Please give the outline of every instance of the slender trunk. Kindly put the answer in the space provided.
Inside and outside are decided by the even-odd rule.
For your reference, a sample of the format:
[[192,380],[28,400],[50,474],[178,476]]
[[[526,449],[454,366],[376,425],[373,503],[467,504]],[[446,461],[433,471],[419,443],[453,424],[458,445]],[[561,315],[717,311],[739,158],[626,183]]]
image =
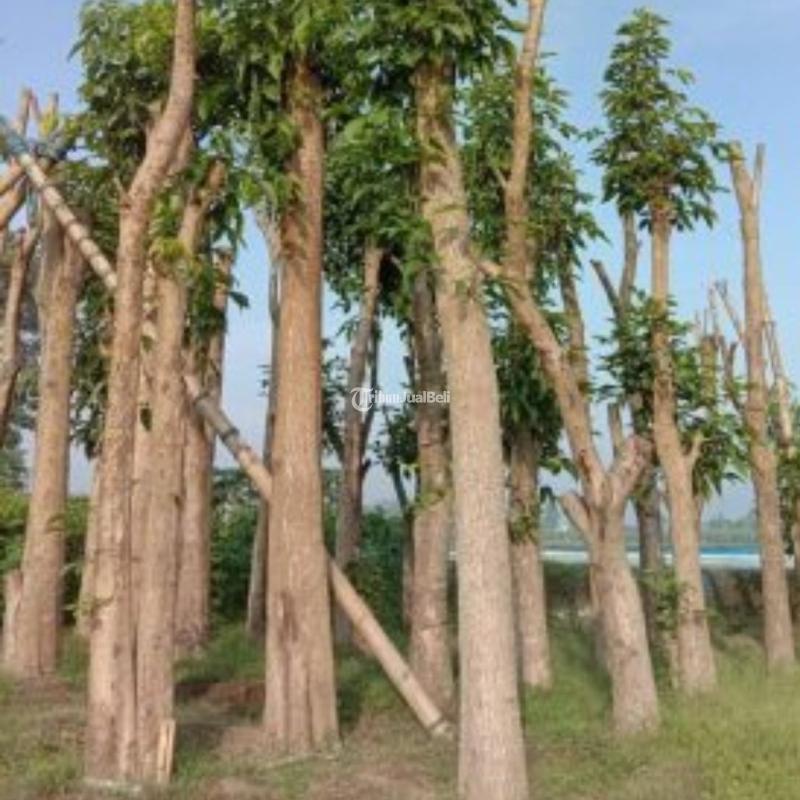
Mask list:
[[466,800],[483,800],[488,797],[518,800],[529,797],[516,676],[509,543],[506,525],[499,401],[489,330],[482,304],[480,274],[470,252],[469,224],[463,180],[453,125],[452,70],[446,66],[425,64],[416,73],[417,130],[423,154],[420,174],[423,216],[431,227],[439,268],[436,298],[450,390],[450,421],[458,574],[460,683],[459,795]]
[[[452,491],[449,477],[447,439],[447,410],[441,403],[418,403],[415,408],[419,479],[419,497],[413,517],[413,569],[410,574],[411,600],[409,660],[412,670],[440,708],[449,709],[454,699],[454,684],[448,618],[448,565],[452,511]],[[441,394],[445,390],[440,339],[435,312],[435,299],[428,274],[423,272],[415,280],[413,299],[413,329],[418,368],[415,391]]]
[[281,220],[281,234],[285,261],[282,292],[279,346],[279,378],[272,459],[273,491],[270,507],[268,551],[265,726],[268,747],[273,755],[298,755],[335,744],[338,734],[330,609],[322,515],[323,490],[321,456],[321,359],[322,203],[324,140],[320,113],[321,93],[318,81],[309,64],[301,61],[293,67],[288,82],[289,113],[301,138],[287,171],[297,188],[297,199],[286,209]]
[[655,359],[655,377],[653,403],[653,431],[658,456],[666,482],[677,581],[680,587],[677,614],[677,634],[679,682],[684,691],[692,693],[712,688],[716,683],[716,671],[706,611],[699,552],[699,523],[693,489],[694,459],[684,450],[677,424],[674,379],[667,321],[669,289],[669,245],[671,222],[668,209],[657,207],[653,209],[652,251],[652,295],[659,316],[653,332],[653,351]]
[[98,516],[100,504],[100,488],[102,484],[101,459],[98,457],[94,464],[88,511],[86,532],[84,546],[84,557],[76,616],[76,629],[79,636],[84,639],[88,639],[90,632],[96,566],[98,531]]
[[131,590],[131,524],[130,509],[134,432],[136,427],[142,316],[143,281],[147,235],[154,204],[189,123],[194,89],[195,6],[192,0],[176,0],[176,31],[170,91],[167,103],[148,140],[147,152],[122,203],[117,258],[114,322],[102,458],[101,508],[98,517],[98,541],[94,596],[103,600],[93,608],[88,681],[88,709],[85,764],[89,781],[127,781],[137,776],[135,656]]
[[[361,538],[362,510],[362,495],[364,474],[365,422],[362,412],[354,404],[354,393],[365,385],[370,344],[375,327],[379,286],[379,273],[384,251],[368,243],[364,255],[364,280],[359,321],[351,346],[344,413],[342,470],[337,512],[337,529],[335,555],[338,566],[345,571],[350,563],[356,558]],[[344,643],[350,640],[350,626],[344,614],[337,612],[335,618],[337,643]]]
[[[189,410],[185,424],[183,472],[184,498],[181,526],[178,588],[176,618],[176,645],[180,653],[197,652],[208,640],[210,620],[210,552],[212,525],[212,498],[215,439],[213,432],[196,412]],[[204,372],[206,390],[216,403],[221,399],[225,340],[224,329],[219,329],[205,346],[197,342],[188,356],[189,361]],[[231,258],[224,258],[214,267],[220,280],[214,300],[215,310],[224,318],[227,305]]]
[[512,432],[510,456],[512,562],[512,569],[515,601],[518,656],[523,685],[535,689],[548,689],[552,684],[552,671],[548,633],[544,576],[539,541],[539,457],[536,444],[529,430],[520,429]]
[[662,550],[663,528],[659,494],[654,469],[648,469],[634,498],[634,506],[637,522],[639,541],[639,567],[643,582],[642,594],[649,639],[653,647],[659,642],[656,589],[654,585],[663,568],[663,554]]
[[2,365],[0,365],[0,444],[4,441],[13,410],[13,403],[17,379],[21,366],[20,331],[24,292],[29,267],[38,238],[36,229],[20,234],[10,262],[2,329]]
[[769,432],[768,419],[768,398],[764,344],[766,314],[760,242],[759,204],[758,199],[760,175],[754,181],[749,175],[740,146],[735,145],[731,160],[732,175],[741,214],[741,231],[744,250],[745,344],[747,367],[747,391],[745,411],[752,479],[755,492],[757,524],[761,553],[762,590],[764,614],[764,641],[768,666],[773,669],[794,665],[795,657],[778,486],[777,457]]
[[[141,567],[143,556],[145,525],[149,512],[151,483],[148,479],[152,449],[152,414],[155,374],[155,355],[153,342],[145,342],[140,351],[137,405],[137,417],[135,426],[133,460],[133,474],[131,492],[131,518],[134,522],[131,535],[131,585],[134,619],[134,626],[138,613],[138,606],[141,593]],[[156,329],[158,283],[155,266],[149,261],[144,275],[143,292],[143,323]]]
[[[271,329],[271,347],[269,385],[262,455],[264,464],[270,467],[276,408],[278,376],[278,342],[280,319],[280,301],[282,266],[282,255],[279,230],[272,220],[264,220],[261,226],[268,246],[271,266],[269,286],[269,309]],[[267,545],[269,518],[269,505],[263,498],[259,505],[258,519],[253,541],[250,568],[246,628],[249,636],[254,639],[261,639],[265,634],[266,612]]]
[[45,222],[40,305],[40,325],[43,341],[39,382],[39,393],[32,486],[25,535],[25,546],[22,565],[22,587],[14,634],[13,660],[6,665],[17,676],[30,679],[52,674],[57,665],[62,617],[62,577],[64,561],[64,530],[68,482],[69,456],[69,419],[74,319],[84,260],[71,243],[65,243],[61,228],[49,214]]

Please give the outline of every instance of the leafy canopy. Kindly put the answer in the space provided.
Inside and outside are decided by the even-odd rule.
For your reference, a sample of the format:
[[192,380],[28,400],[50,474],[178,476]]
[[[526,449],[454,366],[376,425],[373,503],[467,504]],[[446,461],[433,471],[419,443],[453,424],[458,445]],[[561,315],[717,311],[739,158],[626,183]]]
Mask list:
[[686,90],[694,81],[691,71],[669,66],[671,44],[666,34],[667,21],[648,9],[638,9],[620,28],[604,78],[605,86],[601,94],[607,129],[601,142],[594,152],[594,161],[604,169],[604,200],[615,202],[620,212],[641,214],[646,223],[656,207],[666,211],[678,229],[691,229],[698,220],[712,226],[715,216],[711,199],[718,188],[712,164],[713,159],[723,155],[718,138],[719,128],[706,111],[690,104]]

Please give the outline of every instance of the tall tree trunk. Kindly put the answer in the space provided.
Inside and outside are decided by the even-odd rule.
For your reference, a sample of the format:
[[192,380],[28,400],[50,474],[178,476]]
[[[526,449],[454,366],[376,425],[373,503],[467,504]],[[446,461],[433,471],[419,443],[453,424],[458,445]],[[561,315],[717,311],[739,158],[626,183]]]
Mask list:
[[[267,244],[270,262],[269,297],[269,312],[271,328],[269,385],[262,453],[264,464],[270,467],[276,408],[278,373],[278,341],[280,321],[280,304],[283,264],[279,228],[272,219],[264,218],[259,222]],[[254,639],[260,639],[265,634],[266,612],[267,545],[269,518],[269,505],[263,498],[259,505],[258,518],[252,546],[246,624],[248,635]]]
[[685,451],[677,424],[674,378],[667,319],[669,291],[669,245],[671,230],[670,209],[655,205],[652,212],[652,297],[659,317],[654,328],[652,345],[655,361],[653,408],[653,432],[658,456],[666,481],[670,519],[670,527],[674,550],[676,578],[680,587],[677,614],[677,634],[679,682],[684,691],[692,693],[712,688],[716,683],[716,671],[706,611],[699,552],[699,521],[693,492],[693,476],[696,454]]
[[[131,534],[131,589],[133,601],[134,627],[138,614],[138,606],[141,593],[141,568],[144,547],[145,525],[149,512],[151,483],[148,478],[152,451],[152,416],[155,378],[155,355],[153,342],[143,340],[140,352],[136,426],[134,435],[133,470],[131,493],[131,518],[134,523]],[[155,266],[149,259],[145,269],[143,288],[143,322],[152,330],[156,330],[158,297],[158,280]]]
[[155,202],[189,124],[194,90],[195,50],[195,7],[192,0],[176,0],[176,27],[173,64],[169,95],[164,111],[149,135],[146,154],[122,202],[117,260],[114,324],[102,458],[102,479],[95,584],[95,597],[103,601],[94,604],[91,627],[85,767],[89,781],[127,781],[137,776],[135,656],[131,590],[131,525],[130,510],[133,442],[136,423],[142,317],[143,280],[147,234]]
[[269,750],[275,755],[298,755],[335,744],[338,734],[330,609],[322,515],[323,490],[321,456],[321,336],[322,212],[324,141],[321,119],[321,89],[310,64],[301,61],[292,67],[287,86],[289,114],[301,138],[287,171],[297,190],[297,199],[284,211],[281,221],[284,264],[279,345],[279,375],[273,451],[273,493],[270,507],[268,549],[265,728]]
[[[379,276],[383,251],[371,244],[366,244],[364,256],[362,300],[358,325],[351,345],[344,412],[342,473],[337,512],[337,528],[335,554],[337,565],[345,571],[350,563],[356,558],[361,538],[362,510],[362,494],[364,475],[365,423],[363,415],[353,402],[355,392],[365,385],[370,345],[375,327],[379,287]],[[336,639],[339,644],[349,642],[351,632],[349,623],[343,613],[337,611],[335,618]]]
[[[175,724],[173,717],[176,613],[183,498],[183,464],[186,412],[182,375],[183,361],[183,342],[187,304],[186,280],[173,264],[158,264],[157,329],[154,356],[154,389],[152,405],[152,447],[147,478],[150,499],[143,543],[136,649],[137,657],[137,737],[140,779],[150,783],[164,783],[170,778],[163,766],[164,751]],[[226,172],[218,162],[211,168],[205,187],[189,194],[178,237],[187,262],[196,255],[208,210],[220,188]]]
[[784,548],[777,469],[777,457],[768,429],[768,396],[764,344],[766,315],[760,242],[759,199],[761,173],[763,162],[763,149],[759,150],[758,172],[754,179],[748,172],[741,146],[735,144],[731,156],[731,171],[741,216],[741,231],[744,250],[745,346],[747,366],[747,391],[745,411],[752,479],[755,492],[758,532],[761,551],[764,639],[768,666],[774,669],[795,664],[794,646]]
[[86,532],[84,546],[84,555],[76,617],[76,629],[79,636],[84,639],[89,639],[93,599],[95,595],[94,588],[97,552],[98,528],[98,516],[100,504],[100,488],[102,484],[101,465],[101,460],[98,455],[94,463],[88,510]]
[[31,260],[38,241],[38,229],[34,228],[19,234],[16,246],[11,257],[2,327],[2,363],[0,367],[0,444],[4,441],[12,414],[16,382],[21,366],[20,339],[20,330],[25,286]]
[[660,641],[657,617],[657,598],[653,581],[657,579],[663,568],[663,529],[660,498],[654,469],[648,468],[645,473],[638,489],[634,496],[634,507],[636,516],[639,542],[639,566],[643,581],[642,594],[649,638],[652,646]]
[[539,541],[539,455],[537,445],[528,429],[519,429],[512,432],[510,456],[512,568],[516,614],[517,644],[522,685],[535,689],[548,689],[552,684],[552,669],[548,633],[544,574]]
[[40,302],[40,323],[43,341],[39,382],[39,405],[37,418],[32,488],[25,534],[25,545],[22,567],[22,587],[14,634],[13,660],[6,665],[16,676],[31,679],[53,674],[57,665],[62,617],[62,576],[64,560],[64,530],[68,482],[69,454],[69,426],[74,318],[83,267],[83,259],[75,247],[65,242],[60,226],[48,213],[45,223]]
[[439,268],[436,300],[442,335],[450,396],[450,421],[458,575],[460,680],[459,794],[466,800],[483,800],[488,797],[518,800],[529,797],[516,676],[509,543],[506,522],[498,393],[489,330],[481,300],[482,283],[476,263],[470,253],[470,225],[453,120],[453,70],[445,64],[423,64],[416,71],[417,132],[423,155],[420,174],[423,216],[431,227]]
[[[212,499],[215,434],[195,411],[189,410],[185,423],[183,470],[184,499],[182,508],[176,621],[176,644],[179,654],[198,652],[207,643],[210,621],[210,555],[212,524]],[[223,328],[214,333],[210,342],[194,344],[187,360],[195,365],[195,373],[202,368],[206,389],[212,399],[218,403],[222,392],[225,334]],[[214,268],[218,277],[218,285],[214,300],[215,309],[224,320],[228,298],[231,258],[223,258]]]
[[[410,577],[412,596],[410,600],[410,648],[409,657],[411,668],[437,705],[444,710],[450,708],[455,697],[448,614],[448,582],[450,535],[452,524],[452,490],[448,468],[449,456],[447,445],[447,411],[443,405],[435,402],[424,402],[415,405],[419,479],[419,497],[413,516],[412,530],[414,559]],[[440,338],[435,311],[435,299],[428,273],[422,272],[415,279],[413,298],[413,329],[417,367],[415,389],[418,393],[431,392],[438,395],[445,391]]]

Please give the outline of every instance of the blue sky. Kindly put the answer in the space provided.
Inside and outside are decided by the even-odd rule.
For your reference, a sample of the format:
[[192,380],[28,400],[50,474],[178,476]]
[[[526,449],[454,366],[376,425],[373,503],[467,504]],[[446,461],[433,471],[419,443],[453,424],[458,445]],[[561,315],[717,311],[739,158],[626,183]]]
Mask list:
[[[726,138],[739,138],[750,151],[760,140],[767,144],[767,170],[763,202],[763,243],[767,281],[790,373],[800,374],[798,297],[797,262],[800,249],[800,105],[790,86],[800,86],[800,0],[660,0],[649,5],[671,20],[675,63],[693,69],[698,80],[692,96],[722,124]],[[66,58],[76,36],[79,0],[31,0],[3,3],[3,29],[0,33],[0,110],[12,114],[20,86],[30,85],[42,96],[57,90],[66,109],[75,108],[79,64]],[[578,125],[589,126],[601,122],[597,94],[616,27],[639,3],[629,0],[551,0],[544,37],[544,49],[557,55],[550,62],[559,81],[571,94],[571,117]],[[247,311],[234,311],[230,327],[225,404],[252,444],[260,444],[264,404],[258,396],[259,368],[267,359],[268,345],[265,316],[266,257],[258,235],[252,232],[237,268],[240,286],[252,299]],[[728,279],[737,298],[741,276],[737,215],[732,196],[723,194],[718,200],[719,222],[715,229],[677,237],[674,247],[673,289],[688,316],[704,304],[707,288],[714,279]],[[603,329],[608,309],[589,272],[583,286],[588,325],[594,334]],[[620,259],[614,210],[605,208],[598,214],[611,239],[611,244],[593,246],[587,257],[602,258],[613,270]],[[389,375],[392,389],[400,378],[399,349],[390,343],[384,375]],[[725,504],[730,512],[740,513],[749,502],[746,490],[727,492]],[[377,499],[389,496],[387,483],[374,475],[368,494]],[[86,468],[78,463],[73,481],[77,489],[86,487]],[[599,181],[596,172],[586,165],[586,184],[597,192]],[[338,328],[338,318],[328,314],[329,333]],[[646,250],[643,254],[642,277],[647,278]]]

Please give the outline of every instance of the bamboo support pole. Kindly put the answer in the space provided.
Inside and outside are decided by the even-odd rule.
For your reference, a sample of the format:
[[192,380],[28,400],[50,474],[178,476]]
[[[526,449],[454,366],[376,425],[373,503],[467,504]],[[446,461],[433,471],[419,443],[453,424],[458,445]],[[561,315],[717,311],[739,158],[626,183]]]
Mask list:
[[[434,736],[451,736],[451,728],[443,714],[435,705],[383,630],[372,612],[346,577],[329,558],[329,573],[334,597],[355,628],[370,645],[373,653],[397,691],[403,697],[422,725]],[[15,133],[5,118],[0,114],[0,147],[4,146],[23,168],[31,184],[63,228],[67,235],[112,294],[118,285],[114,267],[91,237],[89,230],[79,221],[57,188],[49,182],[46,174],[29,151],[25,140]],[[237,428],[223,410],[205,390],[196,375],[185,372],[183,378],[188,398],[195,409],[214,431],[248,476],[263,499],[268,502],[271,494],[271,476],[260,458],[241,436]]]

